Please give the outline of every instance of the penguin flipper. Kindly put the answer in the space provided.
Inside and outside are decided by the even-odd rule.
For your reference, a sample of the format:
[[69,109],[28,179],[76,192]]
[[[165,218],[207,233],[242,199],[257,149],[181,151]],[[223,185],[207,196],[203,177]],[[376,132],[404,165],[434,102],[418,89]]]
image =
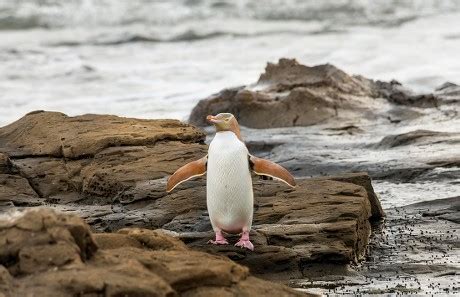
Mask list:
[[177,170],[168,178],[166,192],[170,192],[181,183],[191,179],[195,177],[205,175],[207,168],[207,154],[206,156],[198,160],[188,163],[181,167]]
[[251,169],[258,175],[268,176],[281,181],[294,188],[296,184],[294,177],[283,167],[277,164],[267,160],[250,155],[249,156],[249,161]]

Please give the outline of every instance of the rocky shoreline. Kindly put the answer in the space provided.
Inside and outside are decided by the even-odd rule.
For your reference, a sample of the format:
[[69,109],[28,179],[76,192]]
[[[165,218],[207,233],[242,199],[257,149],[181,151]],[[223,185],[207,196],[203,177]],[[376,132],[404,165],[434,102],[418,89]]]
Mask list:
[[[72,117],[56,112],[35,111],[0,129],[0,210],[6,214],[1,226],[0,258],[2,266],[0,293],[15,295],[37,289],[39,279],[49,279],[49,285],[39,286],[40,290],[78,293],[83,287],[95,295],[144,294],[155,296],[201,296],[217,294],[257,296],[277,291],[279,296],[296,296],[303,290],[309,293],[339,293],[361,292],[376,293],[407,292],[418,293],[459,292],[459,286],[449,284],[458,272],[458,234],[447,234],[443,228],[458,230],[459,174],[459,134],[455,129],[427,130],[422,123],[429,122],[435,129],[458,123],[460,87],[448,83],[432,94],[415,95],[396,82],[375,82],[360,76],[350,76],[331,65],[307,67],[283,58],[278,64],[270,64],[256,84],[223,91],[200,102],[191,114],[190,123],[201,125],[203,116],[224,110],[234,113],[243,125],[243,137],[251,153],[277,162],[290,169],[296,176],[298,187],[294,190],[278,182],[254,179],[255,201],[254,227],[251,233],[256,249],[252,252],[229,246],[210,246],[205,243],[213,236],[207,215],[204,178],[182,184],[171,195],[165,192],[166,178],[185,162],[204,156],[213,132],[174,120],[144,120],[105,115],[85,115]],[[33,207],[46,208],[25,215],[73,221],[88,237],[97,252],[85,254],[78,238],[60,237],[50,243],[27,241],[15,233],[27,230],[40,238],[53,231],[56,225],[17,227],[23,219],[10,215]],[[435,196],[424,200],[446,199],[423,204],[430,209],[423,211],[411,205],[414,185]],[[158,272],[161,266],[174,275],[185,261],[182,257],[196,257],[178,285],[173,278]],[[76,273],[82,287],[72,287],[54,274],[54,270]],[[97,284],[84,277],[85,273],[98,273],[125,266]],[[115,280],[137,273],[141,274],[136,288],[122,285]],[[66,254],[69,261],[40,263],[40,256]],[[155,294],[145,282],[148,277],[155,278],[162,293]],[[434,256],[433,248],[447,256],[435,259],[448,262],[431,263],[425,258]],[[22,258],[32,247],[43,245],[42,253]],[[299,290],[295,291],[281,285],[271,285],[255,277],[286,284]],[[403,275],[411,275],[410,283],[391,284]],[[418,269],[408,272],[408,267],[420,267],[422,262],[430,265],[428,270]],[[167,259],[157,259],[164,250],[170,253]],[[426,224],[438,232],[428,236]],[[62,240],[73,247],[60,249]],[[117,253],[130,255],[115,260]],[[450,271],[445,275],[438,274],[443,269]],[[440,285],[434,286],[433,276]]]
[[340,263],[358,262],[364,256],[370,232],[369,218],[378,219],[384,215],[369,178],[364,172],[327,179],[312,179],[298,178],[298,186],[293,190],[283,184],[272,181],[254,181],[256,200],[252,237],[257,248],[254,253],[231,246],[217,247],[206,245],[213,233],[207,216],[204,178],[181,185],[171,195],[165,192],[165,179],[182,164],[205,155],[207,146],[203,143],[204,135],[195,128],[175,121],[146,121],[108,116],[91,116],[69,117],[59,113],[39,112],[30,114],[0,131],[0,140],[8,157],[4,157],[3,174],[4,183],[2,199],[13,207],[24,208],[30,199],[34,205],[46,205],[59,210],[77,214],[85,219],[97,231],[114,231],[131,226],[169,230],[193,248],[224,255],[251,268],[254,273],[272,275],[276,279],[302,276],[303,264],[325,260]]
[[3,264],[0,268],[0,289],[3,296],[26,296],[32,294],[39,296],[203,296],[217,295],[236,296],[261,296],[274,293],[278,296],[304,296],[302,294],[286,287],[258,279],[250,275],[248,269],[225,258],[190,250],[179,240],[159,232],[145,229],[133,228],[122,229],[115,233],[92,233],[89,226],[80,218],[74,215],[57,214],[48,208],[28,210],[20,217],[3,218],[0,227],[0,259]]

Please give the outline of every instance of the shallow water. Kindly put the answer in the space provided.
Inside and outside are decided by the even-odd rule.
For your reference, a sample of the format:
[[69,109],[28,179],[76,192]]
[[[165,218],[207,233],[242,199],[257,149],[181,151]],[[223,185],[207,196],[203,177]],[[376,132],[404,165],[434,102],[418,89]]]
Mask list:
[[22,1],[0,0],[0,126],[10,123],[29,111],[38,109],[57,110],[72,115],[87,113],[105,113],[144,118],[171,118],[186,119],[197,101],[223,88],[255,82],[268,61],[275,62],[281,57],[294,57],[304,64],[332,63],[348,72],[385,80],[396,79],[420,92],[430,91],[445,81],[460,83],[460,61],[457,57],[460,50],[460,2],[455,0],[431,1],[414,0],[396,1],[346,0],[310,1],[189,0],[157,1],[71,0],[67,1],[47,0],[26,0]]
[[[426,168],[430,161],[458,158],[460,153],[459,144],[449,144],[444,141],[429,143],[417,143],[390,148],[376,148],[375,144],[379,143],[385,136],[401,134],[420,129],[451,132],[459,132],[460,118],[447,116],[443,109],[454,109],[458,111],[458,107],[444,107],[439,110],[433,109],[418,110],[423,114],[420,118],[395,124],[385,120],[371,121],[364,119],[351,119],[347,122],[332,122],[325,124],[308,127],[283,128],[259,130],[243,128],[242,133],[251,153],[274,161],[286,167],[298,176],[307,176],[337,175],[347,172],[355,172],[366,171],[373,179],[373,187],[385,209],[402,206],[419,202],[452,197],[460,197],[460,167],[456,166],[430,168],[418,174],[420,168]],[[330,129],[351,125],[358,127],[361,131],[351,135]],[[274,148],[266,152],[254,150],[253,143],[261,143],[274,144]],[[208,131],[212,135],[214,130],[208,127]]]

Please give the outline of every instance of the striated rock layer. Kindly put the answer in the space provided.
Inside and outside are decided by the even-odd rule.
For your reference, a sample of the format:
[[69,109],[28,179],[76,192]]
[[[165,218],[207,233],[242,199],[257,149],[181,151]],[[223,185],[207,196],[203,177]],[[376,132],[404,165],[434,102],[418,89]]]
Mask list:
[[242,125],[253,128],[264,128],[306,126],[318,124],[333,119],[346,119],[358,117],[373,118],[377,117],[384,118],[392,116],[416,117],[417,113],[405,107],[435,107],[441,104],[448,102],[441,93],[435,94],[419,95],[415,94],[396,81],[388,82],[375,81],[359,76],[352,76],[329,64],[315,66],[311,67],[299,64],[295,59],[280,59],[277,64],[268,63],[264,72],[256,83],[251,85],[223,90],[220,92],[200,101],[193,109],[189,119],[190,123],[201,126],[207,125],[205,118],[207,114],[214,114],[224,111],[235,114]]
[[92,233],[89,226],[81,219],[73,215],[58,214],[48,209],[33,209],[22,213],[0,219],[0,294],[7,296],[166,296],[265,296],[274,294],[276,296],[306,296],[285,286],[264,281],[251,276],[247,268],[237,264],[226,258],[190,250],[179,240],[158,231],[136,228],[121,229],[116,233]]
[[[206,210],[205,185],[203,177],[183,184],[170,194],[165,193],[166,178],[182,165],[206,154],[207,146],[203,144],[204,134],[194,127],[171,120],[139,120],[108,116],[87,115],[76,117],[69,117],[60,113],[37,112],[28,115],[16,122],[0,129],[1,172],[0,177],[0,199],[2,208],[19,208],[42,205],[77,214],[85,219],[94,229],[102,231],[115,231],[128,227],[161,228],[171,231],[188,245],[197,249],[224,255],[249,267],[255,274],[270,278],[283,278],[302,277],[307,266],[313,263],[326,262],[343,266],[363,258],[370,233],[370,219],[381,219],[383,212],[372,188],[369,176],[364,173],[318,179],[298,179],[298,188],[292,189],[279,182],[258,180],[254,181],[255,197],[254,227],[251,234],[256,248],[254,253],[231,246],[211,246],[206,244],[213,234]],[[237,238],[229,237],[232,242]]]

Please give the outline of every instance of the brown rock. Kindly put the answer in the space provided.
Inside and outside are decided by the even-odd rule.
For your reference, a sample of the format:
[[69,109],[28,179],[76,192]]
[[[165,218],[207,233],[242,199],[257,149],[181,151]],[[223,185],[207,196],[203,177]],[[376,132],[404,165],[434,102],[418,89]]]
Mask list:
[[[226,292],[233,296],[264,296],[269,292],[278,296],[305,296],[300,293],[281,285],[273,284],[250,276],[247,268],[239,265],[226,258],[189,250],[177,239],[168,236],[162,232],[142,229],[124,229],[115,234],[98,234],[93,238],[102,243],[98,251],[87,225],[79,218],[56,213],[48,209],[27,210],[23,215],[14,216],[0,222],[0,263],[7,266],[8,270],[0,265],[0,293],[15,296],[27,296],[31,294],[42,296],[67,296],[71,295],[100,296],[199,296],[205,292]],[[87,242],[86,250],[91,250],[91,254],[82,252],[80,235],[76,230],[85,231]]]
[[143,120],[104,115],[94,115],[90,114],[76,117],[70,117],[62,113],[38,111],[38,112],[30,113],[17,121],[0,129],[0,148],[11,157],[22,156],[42,156],[63,157],[72,159],[93,156],[104,148],[115,146],[122,146],[154,144],[161,141],[174,141],[193,142],[199,140],[204,141],[204,134],[192,126],[186,125],[176,120]]
[[[6,152],[14,161],[9,160],[5,154],[0,154],[0,167],[4,172],[11,162],[22,176],[26,178],[35,191],[34,195],[47,198],[52,197],[54,201],[64,204],[90,196],[94,203],[97,197],[104,200],[111,199],[119,193],[118,199],[124,202],[139,199],[138,196],[146,194],[155,196],[155,192],[159,190],[158,183],[150,184],[150,182],[171,173],[186,160],[205,154],[205,146],[199,144],[204,141],[204,134],[194,127],[172,120],[140,120],[111,116],[89,115],[69,117],[61,113],[41,111],[29,114],[10,125],[0,128],[0,151]],[[0,198],[2,191],[9,191],[3,196],[14,196],[9,185],[7,189],[0,189]],[[28,190],[26,186],[14,187],[16,192]]]
[[[315,125],[334,118],[338,119],[363,118],[367,117],[373,119],[377,117],[388,118],[388,112],[381,112],[383,100],[377,103],[376,98],[384,98],[388,100],[387,105],[394,103],[400,105],[430,107],[436,106],[437,100],[434,95],[414,95],[409,92],[398,91],[394,84],[373,81],[360,76],[351,76],[330,64],[309,67],[299,64],[296,60],[286,59],[280,59],[277,64],[268,63],[264,73],[260,77],[257,83],[243,87],[224,90],[200,101],[192,111],[189,119],[190,123],[201,126],[207,126],[206,115],[227,112],[235,114],[242,125],[253,128],[265,128]],[[404,114],[410,113],[412,117],[415,116],[411,110],[396,108],[397,118],[405,118]]]
[[0,265],[0,294],[6,294],[3,296],[8,296],[11,294],[12,286],[13,279],[8,270],[2,265]]
[[364,187],[366,190],[367,194],[371,207],[371,212],[372,214],[371,219],[378,220],[382,219],[385,215],[379,199],[374,191],[372,184],[372,180],[368,174],[364,172],[358,173],[346,173],[341,175],[316,178],[322,180],[332,180],[351,183]]
[[119,230],[118,229],[118,233],[127,235],[127,237],[132,238],[138,241],[141,245],[151,249],[160,250],[175,250],[179,251],[182,250],[186,250],[185,244],[180,240],[176,238],[169,236],[162,232],[156,230],[152,230],[136,228],[127,228]]
[[135,239],[124,234],[112,233],[94,233],[93,236],[99,248],[104,249],[114,249],[122,247],[130,247],[141,248],[143,247],[142,243]]
[[[303,265],[314,262],[324,262],[343,263],[356,262],[364,256],[370,229],[371,206],[365,189],[359,185],[328,180],[298,180],[298,185],[295,190],[287,189],[284,185],[274,182],[256,182],[255,189],[256,201],[252,237],[256,248],[253,253],[230,246],[210,246],[205,243],[213,236],[212,232],[190,233],[180,233],[181,238],[189,245],[195,248],[209,252],[223,254],[251,268],[252,272],[267,278],[278,278],[302,277]],[[237,237],[230,235],[231,242],[236,241]]]
[[5,154],[0,153],[0,174],[7,174],[11,172],[11,163],[7,155]]
[[360,77],[351,77],[344,72],[332,65],[328,64],[310,67],[299,64],[295,59],[285,59],[281,58],[277,64],[268,63],[265,70],[258,80],[258,84],[270,84],[267,88],[268,91],[275,90],[279,92],[290,90],[294,87],[301,86],[309,87],[313,86],[330,85],[339,90],[345,93],[360,95],[372,95],[373,93],[366,81],[362,81]]
[[19,260],[19,272],[28,274],[41,271],[44,271],[54,267],[59,267],[70,264],[75,265],[81,264],[81,261],[78,248],[75,244],[64,242],[58,242],[52,245],[47,244],[43,245],[27,246],[23,247],[18,254]]
[[11,203],[11,206],[20,206],[24,205],[35,206],[41,205],[43,201],[37,194],[30,185],[27,179],[24,178],[17,175],[5,174],[0,174],[0,207],[5,206],[4,207]]
[[[200,158],[206,154],[207,146],[202,144],[201,133],[192,140],[176,141],[177,135],[152,143],[146,134],[137,144],[121,141],[114,146],[94,150],[94,145],[85,147],[77,145],[80,157],[76,159],[56,156],[40,155],[40,151],[34,151],[38,146],[26,137],[12,139],[10,134],[3,134],[0,128],[0,141],[18,144],[16,148],[8,147],[12,152],[27,151],[32,155],[10,158],[12,164],[27,180],[17,175],[8,175],[29,183],[42,198],[38,198],[64,211],[70,211],[83,217],[98,231],[120,231],[114,234],[96,234],[94,239],[83,236],[88,233],[83,229],[74,228],[70,237],[59,231],[59,238],[67,238],[67,242],[75,241],[80,250],[95,240],[104,249],[118,250],[123,248],[126,254],[133,249],[153,249],[157,251],[184,250],[185,246],[181,242],[166,235],[162,232],[128,228],[132,226],[168,230],[194,248],[226,256],[249,267],[252,272],[267,278],[279,278],[302,277],[304,268],[310,263],[331,262],[341,266],[363,258],[370,231],[369,218],[382,215],[369,178],[366,174],[358,174],[330,179],[317,180],[299,179],[297,188],[293,190],[278,182],[268,181],[254,181],[256,203],[252,236],[257,251],[249,252],[232,246],[216,247],[207,245],[207,241],[214,235],[207,215],[204,178],[199,178],[180,185],[175,191],[169,194],[165,192],[166,177],[188,161]],[[69,118],[60,114],[42,112],[19,120],[24,123],[11,125],[22,131],[27,118],[32,116],[34,125],[47,127],[47,113],[56,127],[61,127],[64,134],[85,135],[88,123],[80,120],[68,125]],[[74,265],[80,265],[71,248],[63,245],[58,247],[48,247],[25,251],[23,255],[36,259],[40,255],[53,252]],[[98,141],[100,135],[114,133],[110,124],[114,119],[110,115],[87,118],[101,127],[93,142]],[[29,232],[37,232],[43,228],[35,218],[21,223],[21,232],[14,235],[20,243]],[[30,271],[34,265],[39,269],[48,265],[64,265],[55,259],[42,262],[24,262],[24,271]],[[41,246],[50,237],[45,237],[36,242]],[[82,141],[90,142],[90,136],[82,136]],[[187,131],[199,131],[192,127],[184,126]],[[117,139],[122,136],[114,134],[111,139]],[[112,252],[107,261],[114,261]],[[173,290],[183,285],[172,285]],[[19,145],[19,140],[28,142]],[[206,270],[203,274],[215,272]],[[229,237],[233,242],[238,238]],[[69,131],[64,130],[66,124]]]
[[12,275],[17,275],[23,273],[30,273],[47,270],[51,268],[80,264],[88,259],[93,255],[97,248],[89,230],[89,226],[80,219],[76,217],[56,214],[50,209],[35,209],[26,212],[17,218],[13,217],[4,219],[0,227],[0,263],[8,268]]
[[30,184],[41,197],[51,197],[57,194],[70,193],[78,193],[81,188],[81,183],[75,175],[80,173],[72,174],[70,168],[74,163],[88,163],[89,160],[66,161],[65,159],[48,157],[36,157],[34,158],[22,158],[15,160],[13,159],[14,164],[21,174],[29,180]]
[[83,179],[82,189],[83,195],[91,197],[98,196],[106,199],[115,196],[123,203],[129,203],[139,199],[144,199],[148,198],[153,199],[164,195],[165,181],[158,181],[167,175],[171,174],[178,168],[189,160],[197,159],[206,155],[207,146],[195,143],[191,144],[184,144],[180,142],[166,142],[151,146],[121,147],[106,149],[96,155],[92,162],[81,171],[82,181]]

